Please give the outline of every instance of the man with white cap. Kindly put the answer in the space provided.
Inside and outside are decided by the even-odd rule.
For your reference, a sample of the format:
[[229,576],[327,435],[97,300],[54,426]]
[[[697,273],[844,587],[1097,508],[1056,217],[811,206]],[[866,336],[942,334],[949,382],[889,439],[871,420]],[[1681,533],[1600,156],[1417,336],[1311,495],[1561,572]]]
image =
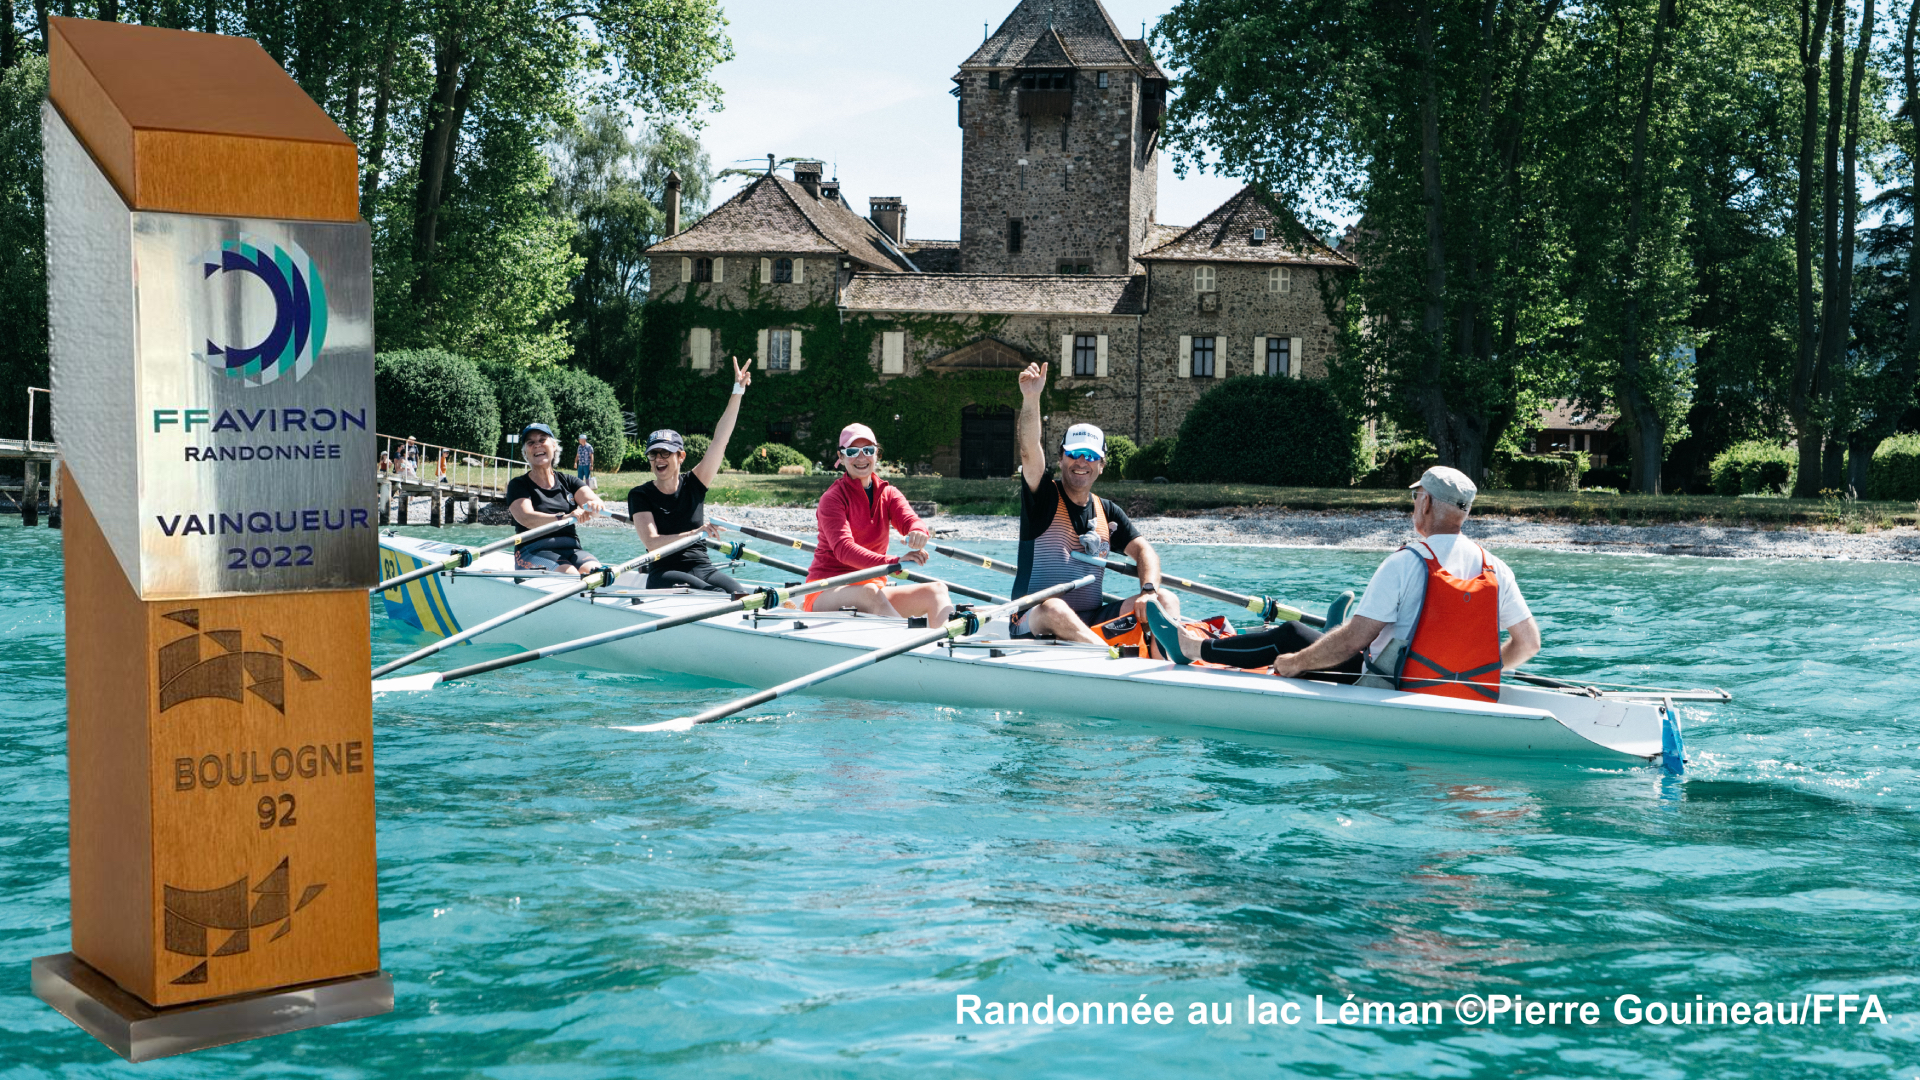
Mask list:
[[[1405,545],[1380,564],[1348,622],[1338,626],[1333,618],[1325,635],[1293,622],[1269,630],[1208,641],[1183,632],[1178,637],[1179,663],[1199,659],[1243,668],[1270,666],[1275,675],[1353,682],[1362,675],[1363,650],[1369,667],[1402,689],[1482,701],[1497,700],[1500,671],[1517,668],[1540,651],[1541,635],[1508,565],[1460,533],[1478,490],[1469,477],[1456,469],[1440,466],[1429,469],[1414,486],[1412,525],[1422,539]],[[1498,638],[1503,629],[1511,636],[1503,645]]]
[[[1105,434],[1093,424],[1072,424],[1061,441],[1057,478],[1044,453],[1039,399],[1047,376],[1043,365],[1031,364],[1018,376],[1023,401],[1017,424],[1022,473],[1020,541],[1013,595],[1022,596],[1094,572],[1095,582],[1031,608],[1012,625],[1015,636],[1048,635],[1065,640],[1104,645],[1108,641],[1090,627],[1133,613],[1149,599],[1177,616],[1177,601],[1171,593],[1159,590],[1160,568],[1154,547],[1138,535],[1124,511],[1111,501],[1094,495],[1091,487],[1104,470]],[[1072,558],[1075,551],[1104,560],[1111,549],[1124,552],[1138,563],[1140,590],[1137,595],[1111,604],[1101,600],[1105,571]]]

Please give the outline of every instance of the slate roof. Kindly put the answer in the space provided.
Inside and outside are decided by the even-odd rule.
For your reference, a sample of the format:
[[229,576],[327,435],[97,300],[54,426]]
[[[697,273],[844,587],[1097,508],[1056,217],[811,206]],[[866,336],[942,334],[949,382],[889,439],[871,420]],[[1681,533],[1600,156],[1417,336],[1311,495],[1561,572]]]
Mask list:
[[1177,238],[1190,227],[1153,223],[1149,223],[1141,247],[1141,251],[1150,251]]
[[[960,65],[964,69],[1005,69],[1025,66],[1146,67],[1122,36],[1098,0],[1022,0],[994,34]],[[1159,76],[1157,66],[1150,73]]]
[[[1135,257],[1141,261],[1168,260],[1326,265],[1348,267],[1355,265],[1351,259],[1310,236],[1307,250],[1293,250],[1282,241],[1281,219],[1271,211],[1256,185],[1249,184],[1202,220],[1170,240],[1148,248]],[[1268,240],[1256,246],[1250,236],[1255,226],[1268,229]]]
[[1144,311],[1145,276],[934,274],[855,274],[842,292],[841,306],[847,310],[883,312],[1135,315]]
[[928,273],[957,273],[960,268],[960,252],[958,240],[917,240],[909,238],[900,246],[920,271]]
[[1536,423],[1542,430],[1610,431],[1619,419],[1618,414],[1598,413],[1580,407],[1568,399],[1557,399],[1537,417]]
[[814,199],[803,187],[774,173],[760,177],[687,229],[649,248],[647,255],[699,254],[706,255],[758,254],[777,251],[803,255],[845,255],[874,270],[905,271],[909,265],[889,250],[879,230],[837,198]]

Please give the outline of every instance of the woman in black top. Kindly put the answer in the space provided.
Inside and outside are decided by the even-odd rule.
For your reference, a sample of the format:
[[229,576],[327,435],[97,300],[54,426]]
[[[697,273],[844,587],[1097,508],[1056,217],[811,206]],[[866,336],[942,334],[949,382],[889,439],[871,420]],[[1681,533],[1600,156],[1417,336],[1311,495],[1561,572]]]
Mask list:
[[[521,433],[521,454],[530,466],[528,472],[509,481],[505,493],[518,533],[569,517],[581,522],[604,510],[604,505],[592,488],[577,478],[557,471],[558,445],[549,426],[535,422],[526,426]],[[515,546],[515,568],[584,574],[600,568],[601,563],[580,545],[575,527],[570,526],[557,533]]]
[[[734,362],[735,384],[704,457],[688,475],[680,472],[686,456],[682,436],[669,428],[650,433],[646,449],[654,479],[629,491],[628,507],[635,530],[648,550],[653,550],[704,529],[713,538],[722,535],[718,526],[705,524],[703,498],[719,472],[746,387],[751,383],[751,363]],[[696,545],[650,564],[646,588],[684,587],[737,594],[748,591],[722,569],[710,562],[704,545]]]

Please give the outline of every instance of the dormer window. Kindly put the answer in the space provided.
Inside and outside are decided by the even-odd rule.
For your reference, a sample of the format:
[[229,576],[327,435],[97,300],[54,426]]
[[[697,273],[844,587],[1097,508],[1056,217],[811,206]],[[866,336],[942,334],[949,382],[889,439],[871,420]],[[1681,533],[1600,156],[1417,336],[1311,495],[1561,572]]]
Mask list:
[[775,258],[773,262],[773,283],[791,283],[793,279],[793,261],[789,258]]
[[699,257],[693,260],[693,281],[701,283],[711,283],[713,279],[713,262],[711,258]]
[[1263,227],[1257,227],[1252,230],[1251,237],[1251,243],[1254,245],[1263,245],[1267,239],[1267,230]]

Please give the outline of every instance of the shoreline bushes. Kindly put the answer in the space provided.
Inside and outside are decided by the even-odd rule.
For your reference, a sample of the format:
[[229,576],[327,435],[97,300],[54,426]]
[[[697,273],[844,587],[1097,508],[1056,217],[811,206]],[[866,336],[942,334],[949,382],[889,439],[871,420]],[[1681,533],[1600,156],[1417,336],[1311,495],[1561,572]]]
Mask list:
[[1920,434],[1894,435],[1882,441],[1873,455],[1865,497],[1879,500],[1920,501]]
[[1791,489],[1797,475],[1797,456],[1785,447],[1762,441],[1747,441],[1735,444],[1712,459],[1709,469],[1715,493],[1724,496],[1765,494]]
[[385,434],[472,451],[494,452],[501,439],[501,412],[491,385],[475,362],[441,349],[395,350],[375,355],[376,426]]
[[1201,396],[1186,414],[1176,441],[1168,477],[1181,482],[1254,483],[1285,486],[1346,487],[1353,483],[1359,432],[1330,390],[1320,382],[1256,375],[1228,378]]

